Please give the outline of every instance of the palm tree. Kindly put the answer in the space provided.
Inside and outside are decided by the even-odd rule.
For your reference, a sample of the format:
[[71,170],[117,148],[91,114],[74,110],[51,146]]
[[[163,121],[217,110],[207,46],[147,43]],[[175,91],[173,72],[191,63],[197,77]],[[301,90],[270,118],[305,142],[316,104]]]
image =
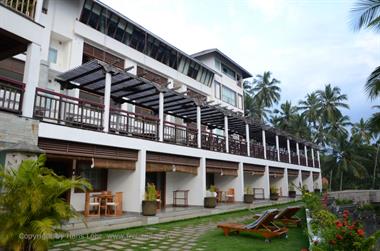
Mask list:
[[333,137],[330,139],[338,138],[339,134],[340,135],[347,137],[348,136],[348,132],[347,127],[351,126],[352,124],[348,116],[340,116],[327,125],[326,129],[331,137]]
[[324,122],[326,122],[330,123],[342,116],[342,114],[339,108],[345,108],[349,109],[349,105],[344,102],[347,100],[347,95],[343,94],[341,94],[341,89],[338,87],[332,87],[331,84],[327,84],[329,85],[326,85],[324,90],[318,90],[317,93],[318,97],[320,101],[320,111],[322,115]]
[[268,108],[264,107],[262,103],[258,102],[255,102],[252,96],[246,93],[244,93],[244,102],[245,112],[245,116],[250,117],[258,121],[263,122],[268,120],[268,114],[272,113],[271,112]]
[[377,31],[380,31],[380,0],[358,0],[358,1],[355,6],[352,10],[352,19],[353,27],[355,30],[366,29],[366,28],[373,29]]
[[[373,100],[374,99],[380,96],[380,66],[379,66],[371,73],[365,85],[365,90],[369,98]],[[380,20],[380,15],[379,18]]]
[[283,130],[286,130],[290,129],[292,121],[297,113],[297,107],[293,106],[292,105],[290,101],[286,101],[286,102],[282,104],[281,103],[280,110],[276,109],[273,111],[276,115],[272,117],[272,124],[276,127]]
[[313,92],[309,94],[308,93],[305,100],[299,102],[298,110],[302,111],[303,116],[307,119],[308,123],[313,125],[313,126],[316,130],[316,124],[319,119],[320,101],[316,92]]
[[[74,188],[83,190],[92,186],[83,179],[68,179],[57,175],[51,170],[45,167],[44,164],[46,157],[42,155],[36,160],[26,160],[22,162],[18,169],[14,170],[0,171],[0,185],[3,189],[3,193],[0,194],[0,246],[5,246],[13,250],[47,250],[48,244],[48,237],[57,234],[62,233],[60,226],[64,220],[68,220],[73,217],[79,216],[69,204],[61,198],[64,193]],[[33,236],[39,236],[42,238],[20,238],[21,234]]]
[[351,129],[351,133],[353,138],[360,143],[362,143],[369,144],[371,140],[372,136],[371,128],[369,122],[370,121],[365,121],[362,117],[358,123],[354,123]]
[[300,138],[308,140],[311,138],[311,132],[303,115],[299,114],[296,114],[291,121],[289,132],[290,133],[294,136],[298,138]]
[[255,103],[256,102],[263,103],[263,107],[267,107],[268,108],[272,106],[273,104],[277,104],[279,102],[281,89],[278,85],[281,82],[274,78],[271,78],[272,73],[270,71],[266,71],[261,75],[257,75],[253,82],[254,85],[251,91],[251,92],[254,96]]

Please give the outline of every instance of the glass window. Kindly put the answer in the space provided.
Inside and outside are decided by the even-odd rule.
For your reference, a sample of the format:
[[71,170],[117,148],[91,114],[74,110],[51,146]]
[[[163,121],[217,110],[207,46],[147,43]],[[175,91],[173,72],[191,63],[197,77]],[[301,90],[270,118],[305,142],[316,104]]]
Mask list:
[[98,22],[100,19],[101,8],[100,5],[94,3],[90,17],[88,21],[88,25],[96,29],[98,25]]
[[223,64],[222,65],[222,72],[226,75],[230,77],[235,80],[236,78],[236,74],[232,69],[227,66]]
[[57,49],[51,48],[49,48],[48,59],[49,62],[55,64],[57,63]]
[[217,59],[215,57],[215,68],[220,71],[221,69],[221,62]]
[[236,93],[232,90],[224,86],[222,88],[222,100],[227,103],[231,105],[236,106]]
[[111,18],[107,21],[109,21],[108,28],[108,32],[107,32],[110,37],[114,37],[116,29],[118,24],[118,20],[119,20],[118,16],[114,14],[112,14]]
[[220,99],[221,97],[221,84],[219,82],[215,81],[214,82],[215,94],[215,98]]
[[118,23],[115,33],[115,39],[119,41],[122,41],[124,32],[126,27],[126,21],[125,21],[121,19],[120,20]]
[[92,161],[79,161],[78,160],[77,165],[76,175],[86,179],[92,184],[94,192],[105,191],[107,190],[107,169],[93,168],[91,168]]
[[242,95],[238,94],[238,107],[239,109],[243,109],[243,99]]

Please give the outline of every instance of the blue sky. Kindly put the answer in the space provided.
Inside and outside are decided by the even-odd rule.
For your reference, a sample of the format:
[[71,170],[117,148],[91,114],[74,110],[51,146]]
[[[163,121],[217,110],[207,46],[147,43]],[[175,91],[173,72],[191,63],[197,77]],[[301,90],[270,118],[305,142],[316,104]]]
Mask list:
[[380,64],[380,34],[368,31],[353,32],[350,25],[350,11],[355,1],[347,0],[208,0],[141,0],[137,1],[127,0],[102,0],[107,4],[161,37],[178,48],[190,54],[209,48],[218,48],[244,67],[254,75],[259,74],[266,70],[270,70],[277,79],[281,80],[282,96],[281,103],[290,99],[294,105],[309,92],[321,88],[328,83],[339,86],[349,99],[350,110],[344,111],[354,121],[358,121],[362,117],[367,118],[373,113],[371,106],[376,104],[367,99],[363,87],[366,79],[372,70]]

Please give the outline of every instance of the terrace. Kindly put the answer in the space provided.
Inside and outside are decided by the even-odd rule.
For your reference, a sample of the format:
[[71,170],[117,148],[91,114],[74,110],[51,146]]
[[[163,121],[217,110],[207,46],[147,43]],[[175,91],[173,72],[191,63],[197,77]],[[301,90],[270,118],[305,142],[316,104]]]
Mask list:
[[[97,60],[93,60],[74,69],[59,75],[57,79],[63,89],[79,89],[102,97],[104,102],[100,103],[70,96],[40,88],[36,88],[33,112],[33,117],[43,122],[119,135],[129,137],[133,137],[202,149],[287,163],[318,168],[319,164],[319,157],[314,154],[318,147],[312,144],[293,137],[285,132],[272,128],[242,116],[219,105],[215,105],[209,102],[201,96],[192,97],[186,92],[180,93],[164,84],[159,84],[134,75]],[[24,89],[24,84],[2,78],[0,82],[0,109],[4,111],[21,114]],[[123,109],[126,102],[145,109],[150,113],[141,113]]]

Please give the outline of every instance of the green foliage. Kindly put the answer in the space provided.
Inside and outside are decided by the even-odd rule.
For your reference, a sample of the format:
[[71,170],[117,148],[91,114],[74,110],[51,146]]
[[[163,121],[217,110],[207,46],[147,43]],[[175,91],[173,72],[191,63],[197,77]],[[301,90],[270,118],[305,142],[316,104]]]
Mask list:
[[336,199],[335,201],[337,206],[338,205],[343,205],[352,204],[353,202],[353,200],[347,199]]
[[273,186],[271,186],[270,189],[270,194],[277,194],[279,189],[277,187]]
[[148,183],[147,186],[147,191],[145,193],[145,200],[148,201],[156,201],[157,197],[157,192],[154,184],[152,183]]
[[216,193],[217,189],[215,185],[211,185],[209,189],[209,191],[214,193],[215,191]]
[[313,193],[308,192],[304,190],[302,190],[302,200],[305,204],[307,209],[308,208],[312,213],[322,210],[321,198],[320,195]]
[[[47,156],[41,155],[37,160],[26,160],[15,170],[0,171],[1,183],[4,193],[0,194],[0,246],[6,246],[13,250],[47,250],[49,239],[55,234],[64,232],[59,227],[63,221],[79,216],[71,206],[67,202],[62,199],[62,195],[73,188],[78,189],[91,189],[91,185],[85,180],[80,178],[70,179],[61,176],[57,176],[53,171],[43,166]],[[38,237],[33,239],[21,238],[19,237],[29,235],[33,235]]]

